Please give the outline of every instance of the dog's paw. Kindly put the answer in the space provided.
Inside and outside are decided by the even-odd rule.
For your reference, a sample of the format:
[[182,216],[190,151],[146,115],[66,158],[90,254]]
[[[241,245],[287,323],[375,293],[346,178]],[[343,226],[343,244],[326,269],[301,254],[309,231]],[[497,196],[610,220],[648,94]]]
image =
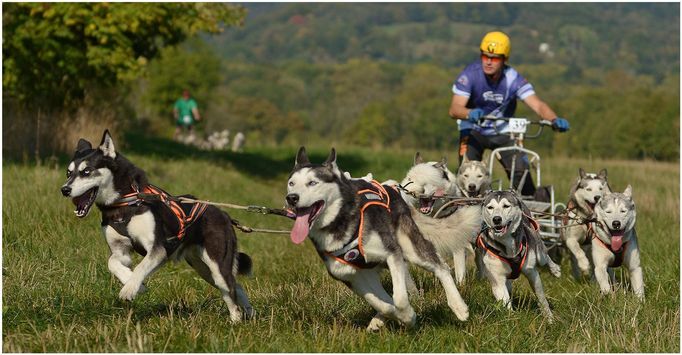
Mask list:
[[244,314],[244,318],[247,320],[250,320],[255,318],[255,310],[250,306],[243,310]]
[[554,317],[551,311],[549,313],[545,313],[545,318],[548,324],[553,324],[554,322]]
[[606,296],[612,294],[613,292],[612,288],[611,287],[605,288],[607,287],[601,287],[600,289],[600,293],[602,296]]
[[416,314],[412,308],[410,306],[409,310],[408,310],[397,315],[398,319],[408,328],[413,328],[416,324]]
[[555,264],[551,264],[549,268],[550,268],[550,272],[554,277],[559,278],[561,277],[561,270],[559,266]]
[[454,312],[457,318],[461,321],[467,321],[469,316],[469,312],[468,307],[466,304],[459,304],[461,305],[457,305],[451,306],[452,311]]
[[143,285],[138,283],[134,283],[128,282],[123,287],[119,293],[119,297],[121,300],[128,301],[132,301],[140,291],[143,287]]
[[579,268],[581,273],[586,276],[590,274],[590,265],[588,260],[586,259],[578,259],[578,268]]
[[377,332],[382,328],[383,328],[385,324],[383,320],[379,317],[374,317],[370,322],[366,329],[367,332]]
[[234,310],[230,311],[230,319],[232,324],[236,324],[241,322],[242,320],[243,314],[241,310],[239,309]]

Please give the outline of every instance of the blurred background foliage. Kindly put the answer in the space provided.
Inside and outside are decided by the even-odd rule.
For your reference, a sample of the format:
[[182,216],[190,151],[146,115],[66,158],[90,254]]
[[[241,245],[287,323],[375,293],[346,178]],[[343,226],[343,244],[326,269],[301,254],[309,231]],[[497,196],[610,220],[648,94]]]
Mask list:
[[[481,36],[492,29],[506,31],[512,39],[511,64],[535,85],[536,91],[561,116],[571,120],[571,132],[560,135],[545,135],[531,146],[545,153],[569,156],[670,160],[679,160],[679,4],[675,3],[381,3],[299,3],[227,5],[219,4],[4,4],[3,9],[3,153],[68,151],[77,139],[68,138],[60,145],[45,137],[37,148],[36,127],[59,123],[67,130],[79,133],[96,123],[94,132],[104,125],[123,130],[137,129],[148,134],[170,136],[172,104],[185,86],[191,90],[205,117],[199,128],[207,132],[225,128],[246,133],[249,144],[268,145],[333,144],[341,142],[363,146],[454,151],[457,136],[456,123],[447,116],[453,80],[466,64],[476,60]],[[516,115],[534,117],[522,104]]]

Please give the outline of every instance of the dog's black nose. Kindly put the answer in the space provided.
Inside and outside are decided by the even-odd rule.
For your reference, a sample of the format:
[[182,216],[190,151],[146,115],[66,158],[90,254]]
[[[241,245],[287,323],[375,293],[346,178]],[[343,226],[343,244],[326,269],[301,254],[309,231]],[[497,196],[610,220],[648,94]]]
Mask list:
[[621,225],[621,222],[619,221],[613,221],[612,223],[612,227],[615,229],[620,229]]
[[493,223],[496,225],[500,225],[502,222],[502,218],[499,216],[494,216],[493,219]]
[[295,207],[297,204],[299,200],[299,195],[297,194],[289,194],[286,196],[286,200],[289,205],[293,207]]
[[470,184],[469,183],[468,188],[471,191],[475,191],[476,189],[476,185],[474,184]]
[[601,196],[595,196],[594,199],[595,203],[596,203],[600,200]]
[[68,186],[63,186],[61,189],[63,196],[69,196],[71,192],[71,188]]

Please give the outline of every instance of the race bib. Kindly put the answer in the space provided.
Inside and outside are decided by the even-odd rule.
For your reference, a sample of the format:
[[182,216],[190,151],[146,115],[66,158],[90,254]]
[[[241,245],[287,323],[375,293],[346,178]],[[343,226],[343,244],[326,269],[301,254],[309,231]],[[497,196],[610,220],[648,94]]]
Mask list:
[[183,115],[182,122],[185,124],[191,124],[192,122],[192,117],[189,115],[185,115],[184,117]]
[[511,118],[509,121],[508,126],[506,132],[521,133],[525,133],[527,129],[527,120],[525,119]]

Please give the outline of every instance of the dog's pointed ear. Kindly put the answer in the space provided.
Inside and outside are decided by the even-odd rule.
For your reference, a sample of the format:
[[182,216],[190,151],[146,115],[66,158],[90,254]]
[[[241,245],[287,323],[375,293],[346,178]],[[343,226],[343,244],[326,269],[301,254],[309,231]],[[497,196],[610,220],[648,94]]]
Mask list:
[[295,167],[302,165],[310,164],[310,162],[307,156],[306,151],[304,146],[301,146],[298,151],[296,155],[295,162]]
[[441,168],[447,168],[447,159],[444,155],[439,163],[438,161],[438,163],[434,166]]
[[417,165],[423,163],[423,159],[420,153],[421,152],[416,152],[414,159],[413,165]]
[[90,142],[86,140],[81,138],[82,139],[79,139],[76,149],[76,152],[81,152],[92,149],[92,146]]
[[464,154],[462,159],[462,163],[468,163],[469,161],[469,160],[466,154]]
[[107,128],[104,133],[102,139],[99,149],[103,152],[104,156],[107,156],[113,159],[117,158],[116,157],[116,152],[113,140]]
[[336,157],[337,157],[335,148],[332,147],[329,155],[327,159],[323,165],[329,168],[336,176],[343,177],[343,175],[338,167],[336,163]]
[[628,184],[626,188],[623,193],[626,197],[631,199],[632,197],[632,186]]
[[579,168],[579,175],[581,179],[583,179],[587,176],[586,175],[585,171],[581,168]]
[[598,177],[603,179],[606,180],[607,178],[607,169],[605,168],[601,170],[600,170],[598,174]]

